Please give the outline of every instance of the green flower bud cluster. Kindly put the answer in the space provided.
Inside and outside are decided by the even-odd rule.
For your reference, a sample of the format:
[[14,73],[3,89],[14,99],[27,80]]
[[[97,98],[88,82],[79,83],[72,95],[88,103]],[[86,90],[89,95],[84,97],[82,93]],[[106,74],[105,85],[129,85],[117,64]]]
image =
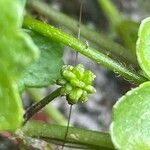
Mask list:
[[92,82],[96,76],[89,70],[86,70],[83,65],[79,64],[77,66],[65,65],[62,68],[61,72],[62,78],[57,81],[57,84],[62,86],[61,90],[61,94],[64,95],[66,95],[66,98],[69,104],[75,104],[79,102],[83,102],[87,101],[88,97],[88,94],[91,94],[97,91],[95,89],[92,85],[91,86]]

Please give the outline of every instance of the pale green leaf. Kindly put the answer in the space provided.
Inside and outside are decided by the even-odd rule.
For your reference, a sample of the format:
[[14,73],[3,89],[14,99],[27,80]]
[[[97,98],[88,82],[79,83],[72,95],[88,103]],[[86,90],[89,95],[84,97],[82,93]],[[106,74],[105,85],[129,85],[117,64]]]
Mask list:
[[23,10],[25,2],[25,0],[0,0],[0,8],[1,12],[0,17],[1,15],[0,20],[0,28],[1,26],[0,30],[2,31],[16,29],[20,27],[21,27],[22,23],[23,15]]
[[149,77],[150,79],[150,18],[146,18],[148,19],[144,19],[141,24],[139,30],[139,35],[138,35],[139,37],[137,43],[136,51],[139,64],[143,70]]
[[0,55],[1,59],[5,65],[5,66],[9,71],[12,77],[13,75],[15,79],[19,75],[20,75],[26,66],[34,60],[32,59],[36,59],[38,57],[39,53],[38,54],[38,49],[34,44],[32,41],[32,40],[26,33],[20,32],[16,33],[14,32],[10,32],[2,35],[0,42]]
[[13,131],[19,127],[21,126],[23,119],[23,109],[20,97],[18,91],[18,89],[16,83],[12,81],[13,80],[9,77],[8,73],[2,64],[1,62],[0,64],[1,68],[0,69],[0,130],[9,130]]
[[25,0],[0,0],[0,8],[1,12],[0,19],[0,130],[10,130],[12,131],[18,128],[21,124],[23,120],[23,108],[21,102],[17,85],[15,81],[19,78],[22,72],[26,66],[39,56],[39,52],[38,48],[33,42],[31,38],[25,33],[21,30],[21,28],[23,17],[23,10],[25,2]]
[[113,113],[111,127],[111,134],[112,140],[116,148],[120,150],[150,150],[150,82],[145,82],[138,87],[126,93],[125,96],[121,97],[118,102],[114,105],[113,109]]
[[0,36],[1,34],[0,41],[0,57],[3,62],[5,66],[9,71],[12,77],[13,76],[15,80],[22,72],[26,66],[39,56],[39,52],[38,49],[29,36],[20,29],[22,23],[23,17],[23,10],[25,1],[23,0],[1,0],[0,3],[1,16],[0,19]]

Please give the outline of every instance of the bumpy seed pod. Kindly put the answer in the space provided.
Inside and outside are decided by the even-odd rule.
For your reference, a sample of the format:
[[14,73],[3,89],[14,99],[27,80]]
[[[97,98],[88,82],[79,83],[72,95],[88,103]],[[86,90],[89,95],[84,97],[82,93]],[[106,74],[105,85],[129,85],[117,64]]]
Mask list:
[[61,93],[62,95],[66,95],[66,98],[69,104],[74,104],[80,102],[84,103],[83,102],[87,101],[88,97],[88,94],[91,94],[97,91],[95,89],[92,85],[91,86],[92,82],[96,76],[89,70],[86,70],[82,64],[78,64],[77,66],[64,65],[62,68],[61,72],[62,78],[57,81],[57,84],[61,86]]

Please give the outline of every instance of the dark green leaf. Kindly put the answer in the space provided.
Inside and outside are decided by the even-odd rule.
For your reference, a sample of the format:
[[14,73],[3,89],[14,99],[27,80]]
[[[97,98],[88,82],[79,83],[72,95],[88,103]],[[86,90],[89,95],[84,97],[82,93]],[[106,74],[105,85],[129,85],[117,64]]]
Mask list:
[[39,87],[46,86],[53,82],[60,77],[60,70],[63,64],[63,60],[62,59],[63,53],[62,46],[58,43],[54,41],[51,41],[45,37],[42,36],[36,33],[31,33],[31,35],[34,41],[37,45],[41,51],[41,55],[39,59],[28,67],[27,68],[24,73],[23,76],[23,77],[20,82],[22,83],[20,84],[25,84],[26,86],[35,87]]

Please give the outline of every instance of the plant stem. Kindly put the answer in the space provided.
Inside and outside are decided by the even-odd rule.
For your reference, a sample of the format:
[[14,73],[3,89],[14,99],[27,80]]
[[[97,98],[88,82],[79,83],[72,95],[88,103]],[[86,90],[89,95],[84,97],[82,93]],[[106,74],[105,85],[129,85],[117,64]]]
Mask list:
[[[131,63],[136,65],[138,64],[136,58],[136,56],[132,54],[133,55],[131,55],[129,50],[126,49],[119,44],[113,41],[108,37],[101,33],[99,33],[96,31],[90,28],[85,25],[81,24],[80,26],[81,34],[82,36],[96,44],[102,48],[101,51],[105,51],[105,53],[109,53],[107,52],[109,51],[115,54],[120,57],[124,58],[130,62]],[[29,2],[29,6],[30,6],[34,9],[42,14],[46,15],[48,18],[55,22],[68,28],[73,32],[77,34],[78,30],[78,21],[77,21],[66,15],[62,13],[57,11],[50,6],[49,6],[45,3],[41,1],[37,0],[30,0]]]
[[26,110],[24,117],[24,124],[35,114],[43,108],[49,103],[57,97],[61,95],[60,90],[62,88],[59,88],[57,89],[51,93],[47,96],[43,98],[43,99],[38,102],[34,104]]
[[121,75],[129,80],[139,84],[145,82],[147,79],[142,76],[136,72],[128,68],[122,64],[117,62],[117,61],[112,59],[106,55],[91,47],[90,47],[85,43],[66,33],[58,29],[53,26],[47,24],[37,20],[30,17],[25,17],[24,20],[23,26],[28,29],[30,29],[39,33],[44,36],[62,43],[72,48],[86,56],[90,58],[98,63],[103,65],[116,73]]
[[[108,133],[93,131],[85,129],[70,127],[68,133],[66,141],[68,143],[84,146],[86,146],[90,148],[101,149],[101,148],[105,150],[110,150],[114,149],[113,145],[111,141],[110,135]],[[63,142],[64,140],[64,136],[66,131],[66,127],[57,125],[51,125],[39,122],[32,122],[30,121],[21,129],[26,136],[30,136],[36,138],[36,137],[39,138],[43,139],[47,141],[54,141],[52,140]]]
[[122,16],[121,16],[119,11],[118,13],[118,10],[115,6],[111,1],[112,0],[97,0],[104,13],[107,18],[109,22],[110,24],[111,22],[111,27],[112,25],[115,29],[116,27],[122,20]]
[[[67,125],[67,121],[65,117],[53,106],[49,103],[45,108],[44,106],[44,110],[57,124],[61,125],[65,125],[63,126]],[[31,88],[27,88],[27,90],[34,101],[36,101],[36,102],[42,99],[43,97],[43,95],[39,89]]]

